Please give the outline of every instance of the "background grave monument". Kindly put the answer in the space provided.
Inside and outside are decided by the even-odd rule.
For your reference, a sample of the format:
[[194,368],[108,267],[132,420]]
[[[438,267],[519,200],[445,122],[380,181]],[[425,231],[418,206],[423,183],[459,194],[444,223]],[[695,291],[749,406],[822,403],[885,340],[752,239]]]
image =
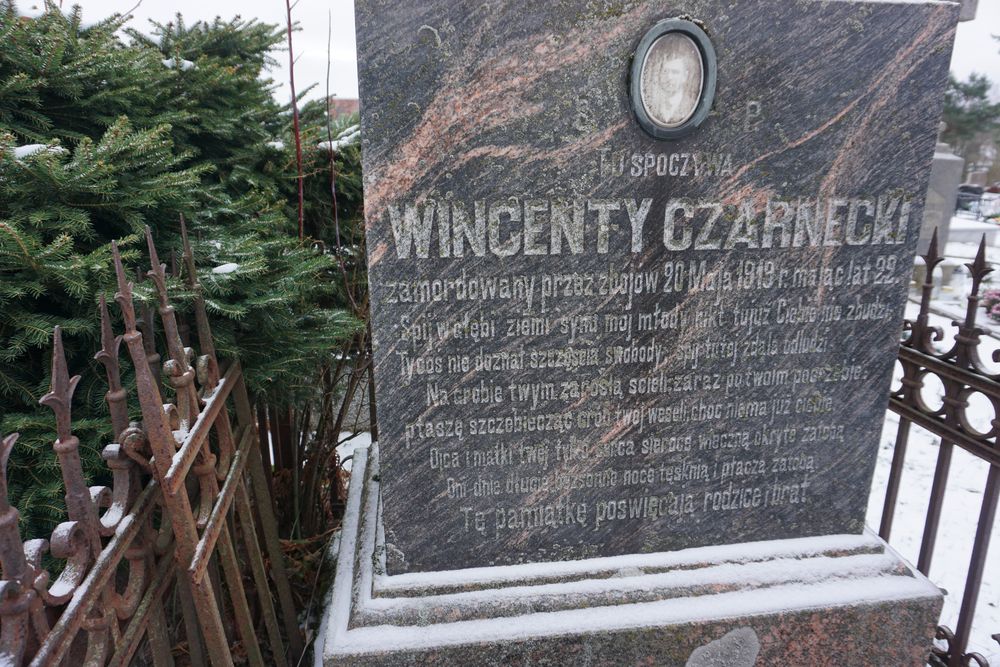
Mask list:
[[941,602],[938,591],[862,528],[934,145],[959,5],[945,2],[697,1],[471,3],[436,0],[403,7],[380,0],[358,0],[357,15],[369,263],[380,441],[355,470],[325,647],[329,664],[493,664],[550,660],[552,664],[710,664],[724,654],[736,664],[827,664],[830,659],[921,665]]

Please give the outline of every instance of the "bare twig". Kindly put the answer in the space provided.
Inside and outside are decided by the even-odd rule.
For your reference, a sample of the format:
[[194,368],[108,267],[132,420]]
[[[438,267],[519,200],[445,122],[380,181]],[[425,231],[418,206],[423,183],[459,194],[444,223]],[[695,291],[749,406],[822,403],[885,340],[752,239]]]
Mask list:
[[299,117],[294,74],[295,66],[292,35],[293,31],[292,12],[293,5],[291,0],[286,0],[287,18],[287,36],[289,55],[289,76],[291,100],[293,119],[293,133],[295,141],[298,189],[298,226],[299,240],[304,241],[304,187],[303,158]]

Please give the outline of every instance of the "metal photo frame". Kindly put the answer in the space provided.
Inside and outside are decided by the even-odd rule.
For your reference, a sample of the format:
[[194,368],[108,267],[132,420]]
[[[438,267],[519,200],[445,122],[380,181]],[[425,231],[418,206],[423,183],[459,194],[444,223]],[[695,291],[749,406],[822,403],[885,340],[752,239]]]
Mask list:
[[[682,18],[673,18],[660,21],[647,31],[639,43],[632,61],[629,82],[630,103],[637,120],[645,132],[654,138],[661,140],[675,140],[689,135],[701,126],[710,114],[715,97],[717,81],[717,58],[715,49],[707,33],[696,22]],[[656,121],[647,113],[642,94],[642,74],[644,65],[652,47],[660,37],[674,32],[683,34],[692,40],[700,53],[703,79],[700,99],[691,116],[681,125],[674,127],[664,126]]]

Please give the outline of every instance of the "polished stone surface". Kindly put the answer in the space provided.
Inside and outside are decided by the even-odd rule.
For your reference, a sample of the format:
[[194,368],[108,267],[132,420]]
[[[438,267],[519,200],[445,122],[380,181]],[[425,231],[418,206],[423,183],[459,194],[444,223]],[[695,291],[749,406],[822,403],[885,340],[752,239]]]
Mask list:
[[378,529],[378,456],[376,448],[356,451],[332,596],[316,648],[328,667],[515,665],[705,667],[888,665],[895,667],[922,667],[943,600],[939,590],[872,535],[820,537],[561,563],[533,564],[450,572],[385,575],[385,548]]
[[[936,135],[958,7],[949,3],[744,0],[490,2],[357,0],[357,17],[367,225],[386,538],[391,573],[668,551],[724,543],[861,532]],[[632,112],[627,78],[637,41],[658,21],[684,14],[700,22],[718,53],[718,82],[714,111],[698,130],[679,141],[658,141],[643,133]]]

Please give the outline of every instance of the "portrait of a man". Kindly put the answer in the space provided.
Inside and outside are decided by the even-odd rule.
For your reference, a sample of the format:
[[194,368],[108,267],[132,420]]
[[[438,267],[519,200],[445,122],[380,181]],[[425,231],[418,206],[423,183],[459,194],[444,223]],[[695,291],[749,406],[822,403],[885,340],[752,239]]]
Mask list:
[[686,35],[678,32],[671,32],[662,36],[651,46],[641,72],[641,96],[646,113],[657,124],[666,128],[679,127],[690,119],[698,107],[703,87],[704,69],[701,54],[694,41]]

